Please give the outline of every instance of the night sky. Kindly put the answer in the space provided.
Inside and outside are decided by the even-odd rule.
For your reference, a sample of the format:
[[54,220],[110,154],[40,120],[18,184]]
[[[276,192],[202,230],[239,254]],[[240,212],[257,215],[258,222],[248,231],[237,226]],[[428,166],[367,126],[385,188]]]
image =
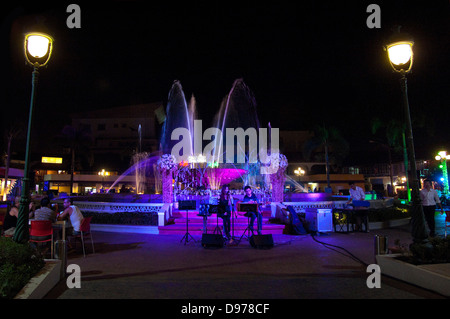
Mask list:
[[[353,159],[362,153],[372,137],[370,123],[375,116],[385,121],[391,118],[402,118],[402,98],[397,74],[393,74],[383,48],[395,25],[403,25],[402,30],[412,35],[415,41],[413,72],[407,78],[417,157],[432,157],[439,148],[450,150],[448,122],[450,105],[450,1],[415,2],[405,1],[328,1],[224,1],[144,2],[130,1],[76,2],[81,8],[81,29],[69,29],[66,24],[68,3],[40,4],[19,3],[6,8],[2,13],[1,56],[3,63],[2,110],[9,113],[2,120],[7,123],[16,117],[27,121],[31,86],[31,68],[24,63],[23,35],[35,25],[55,37],[53,54],[47,68],[41,71],[36,108],[35,136],[51,135],[65,124],[70,124],[70,112],[159,101],[165,103],[173,81],[180,80],[187,98],[194,94],[199,115],[206,123],[210,123],[222,100],[230,90],[235,79],[242,78],[254,93],[261,125],[293,130],[307,130],[318,124],[336,127],[350,143]],[[365,10],[371,2],[381,7],[381,29],[369,29],[365,21],[370,14]]]

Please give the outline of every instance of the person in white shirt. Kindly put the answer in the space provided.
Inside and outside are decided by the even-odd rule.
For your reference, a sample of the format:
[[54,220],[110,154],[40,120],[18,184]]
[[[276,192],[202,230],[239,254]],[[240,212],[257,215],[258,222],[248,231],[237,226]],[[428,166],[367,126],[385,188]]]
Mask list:
[[435,237],[435,215],[436,205],[439,205],[441,209],[441,216],[444,212],[443,207],[440,201],[438,194],[436,190],[432,188],[432,184],[430,180],[424,180],[423,188],[420,192],[420,196],[422,203],[425,219],[428,225],[431,237]]
[[349,188],[350,198],[348,202],[346,203],[348,204],[353,200],[361,201],[365,200],[365,194],[364,190],[360,187],[355,185],[354,181],[349,183],[350,189]]
[[[356,227],[357,230],[362,231],[362,223],[364,223],[365,227],[365,232],[369,232],[368,221],[368,210],[363,207],[359,207],[353,204],[353,209],[355,209]],[[347,204],[354,201],[364,201],[365,199],[365,193],[363,189],[355,184],[354,182],[349,182],[350,190],[349,188],[350,198],[347,202]]]
[[63,203],[64,207],[64,211],[60,213],[57,217],[57,220],[60,220],[69,219],[71,224],[73,228],[73,234],[76,235],[80,233],[80,225],[84,218],[81,212],[77,206],[73,205],[72,200],[69,198],[65,198]]

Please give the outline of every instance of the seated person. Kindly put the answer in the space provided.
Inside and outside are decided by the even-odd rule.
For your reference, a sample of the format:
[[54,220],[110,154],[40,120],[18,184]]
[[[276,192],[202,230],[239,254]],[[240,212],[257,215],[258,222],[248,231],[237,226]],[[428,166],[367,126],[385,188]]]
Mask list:
[[219,204],[222,208],[223,212],[224,213],[219,215],[223,220],[223,228],[227,239],[231,239],[230,228],[231,209],[232,205],[232,197],[229,193],[229,189],[228,185],[224,185],[222,188],[221,194],[219,200]]
[[81,212],[77,206],[75,206],[70,198],[65,198],[63,203],[64,207],[64,211],[63,211],[57,216],[57,220],[63,220],[68,219],[70,222],[73,228],[73,235],[77,235],[80,234],[80,229],[81,223],[84,218]]
[[13,236],[14,234],[17,223],[20,201],[20,196],[16,196],[14,201],[14,205],[13,205],[8,213],[6,213],[4,221],[3,230],[4,228],[4,235],[9,236]]
[[41,199],[41,208],[37,209],[34,213],[34,220],[49,220],[53,222],[57,221],[56,220],[56,212],[54,211],[50,208],[50,199],[47,197],[45,197]]
[[[247,217],[250,217],[250,225],[249,229],[253,234],[254,228],[254,226],[253,228],[255,218],[257,218],[257,231],[258,235],[261,235],[262,227],[262,217],[261,212],[257,211],[255,212],[248,212],[244,215]],[[257,199],[256,195],[252,193],[252,190],[250,186],[245,186],[244,190],[245,194],[243,201],[245,203],[257,203]]]

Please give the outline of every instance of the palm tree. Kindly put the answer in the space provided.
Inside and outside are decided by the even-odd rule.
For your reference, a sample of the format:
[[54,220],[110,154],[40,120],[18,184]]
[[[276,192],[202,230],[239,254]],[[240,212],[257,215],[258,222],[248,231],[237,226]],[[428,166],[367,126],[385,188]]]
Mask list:
[[335,165],[339,165],[345,158],[348,154],[349,150],[349,144],[342,136],[337,128],[333,127],[328,128],[324,126],[316,125],[313,130],[314,136],[310,139],[306,141],[303,147],[303,155],[307,160],[311,160],[314,154],[314,159],[317,160],[323,158],[314,151],[323,148],[323,152],[318,152],[324,154],[326,165],[327,187],[330,188],[330,156],[332,161]]

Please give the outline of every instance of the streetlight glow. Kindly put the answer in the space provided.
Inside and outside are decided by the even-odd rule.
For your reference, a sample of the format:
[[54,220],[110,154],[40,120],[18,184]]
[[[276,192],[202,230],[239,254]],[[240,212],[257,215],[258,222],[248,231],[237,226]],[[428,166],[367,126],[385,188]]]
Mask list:
[[30,35],[28,38],[27,45],[27,49],[28,51],[33,57],[40,58],[44,57],[47,53],[49,49],[48,45],[49,47],[50,40],[46,37],[35,35]]
[[406,64],[411,60],[412,60],[413,53],[412,48],[412,43],[408,42],[406,43],[396,43],[392,45],[387,48],[388,54],[390,60],[394,65],[398,65],[398,66]]
[[30,65],[35,66],[41,67],[47,64],[50,58],[52,52],[53,44],[53,38],[46,34],[33,32],[25,35],[25,42],[24,40],[25,48],[25,56],[27,61]]
[[391,36],[389,41],[384,48],[387,52],[387,55],[390,63],[395,72],[403,73],[407,73],[411,70],[413,62],[413,48],[414,42],[409,35],[400,32],[400,27],[398,27],[397,31]]

